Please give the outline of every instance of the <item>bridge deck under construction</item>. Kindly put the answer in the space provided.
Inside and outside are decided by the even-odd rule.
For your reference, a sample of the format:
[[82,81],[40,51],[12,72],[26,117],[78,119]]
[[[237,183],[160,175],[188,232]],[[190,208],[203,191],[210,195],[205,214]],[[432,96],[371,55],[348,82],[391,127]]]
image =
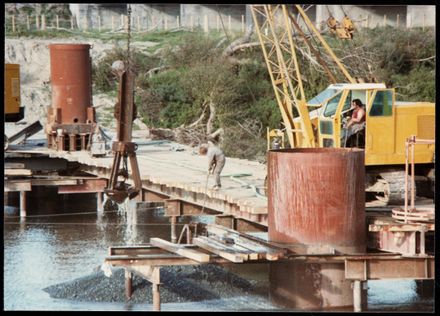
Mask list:
[[[179,199],[205,209],[231,215],[267,226],[267,199],[262,196],[266,171],[265,165],[257,162],[232,158],[228,158],[225,166],[221,175],[222,187],[218,192],[211,189],[214,183],[213,175],[207,176],[208,163],[206,157],[197,155],[195,148],[188,147],[165,141],[144,141],[136,140],[139,146],[136,152],[143,188],[142,201],[154,202],[170,198]],[[45,147],[45,146],[26,145],[11,145],[9,150],[5,154],[5,158],[22,157],[40,157],[59,158],[80,164],[80,170],[103,179],[109,179],[113,158],[111,154],[101,157],[92,157],[88,151],[69,152],[52,150]],[[131,179],[126,182],[130,183]]]

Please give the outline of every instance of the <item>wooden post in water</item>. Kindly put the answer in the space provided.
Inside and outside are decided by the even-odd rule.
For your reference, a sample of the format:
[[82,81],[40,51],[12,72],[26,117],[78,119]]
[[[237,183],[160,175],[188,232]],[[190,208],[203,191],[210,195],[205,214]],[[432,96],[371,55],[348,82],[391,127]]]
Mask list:
[[23,218],[27,216],[27,212],[26,197],[26,191],[20,191],[20,218]]
[[353,285],[353,302],[354,312],[361,312],[362,302],[362,282],[359,280],[355,280],[352,285]]
[[98,31],[101,32],[101,18],[98,14]]
[[28,14],[27,17],[27,21],[26,19],[27,27],[28,32],[30,29],[30,18]]
[[56,28],[59,29],[59,17],[60,16],[56,15]]
[[97,203],[97,212],[99,213],[103,213],[103,192],[98,192],[96,193]]
[[176,232],[176,216],[172,216],[170,217],[171,227],[171,241],[172,243],[176,243],[177,239]]
[[74,29],[74,25],[73,16],[71,16],[70,21],[71,29],[73,30]]
[[153,311],[159,311],[161,310],[160,293],[160,287],[159,289],[160,284],[156,283],[153,283],[152,286],[153,305]]
[[128,301],[131,297],[133,292],[132,287],[132,273],[126,269],[125,270],[125,292],[126,300]]
[[399,28],[400,16],[401,15],[397,14],[396,21],[396,27]]
[[384,26],[383,24],[384,28],[387,24],[387,15],[384,15],[384,19],[383,17],[384,21],[383,22]]

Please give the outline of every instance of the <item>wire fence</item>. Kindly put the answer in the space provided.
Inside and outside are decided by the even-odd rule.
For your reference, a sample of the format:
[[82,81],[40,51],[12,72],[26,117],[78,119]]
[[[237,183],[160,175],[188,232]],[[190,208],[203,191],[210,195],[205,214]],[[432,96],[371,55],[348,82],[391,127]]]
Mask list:
[[[74,30],[87,31],[110,32],[127,31],[128,27],[128,16],[123,14],[103,17],[98,15],[93,17],[87,16],[82,17],[79,21],[72,16],[68,18],[58,16],[34,15],[7,15],[5,18],[5,31],[15,33],[27,31]],[[142,32],[179,29],[184,28],[191,30],[200,29],[206,32],[224,30],[245,32],[246,28],[246,20],[245,15],[238,16],[224,15],[189,15],[182,21],[180,16],[131,16],[131,32]]]
[[[114,14],[101,17],[100,15],[92,16],[84,16],[78,20],[72,16],[67,18],[56,15],[9,15],[5,16],[5,31],[8,33],[18,33],[28,31],[45,31],[58,30],[108,32],[126,32],[128,29],[128,16],[123,14]],[[184,28],[192,31],[198,29],[205,32],[216,31],[231,31],[244,33],[248,24],[253,22],[247,20],[245,15],[226,15],[215,14],[211,15],[185,15],[182,22],[181,16],[157,16],[153,15],[149,16],[131,16],[131,32],[137,32],[164,31]],[[357,28],[371,28],[383,26],[388,26],[396,28],[407,28],[420,27],[424,30],[431,25],[427,21],[425,14],[417,20],[410,15],[385,15],[381,16],[368,14],[364,16],[359,15],[357,19],[352,19]],[[321,29],[325,26],[326,21],[317,22],[317,27]]]

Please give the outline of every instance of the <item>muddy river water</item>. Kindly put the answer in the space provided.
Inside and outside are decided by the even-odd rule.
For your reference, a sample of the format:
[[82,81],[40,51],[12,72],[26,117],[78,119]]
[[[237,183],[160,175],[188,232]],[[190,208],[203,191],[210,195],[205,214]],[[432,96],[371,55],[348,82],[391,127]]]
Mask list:
[[[152,236],[169,240],[170,232],[169,221],[160,215],[162,210],[139,210],[133,215],[137,218],[127,218],[127,214],[122,210],[107,211],[100,215],[96,213],[96,201],[93,195],[72,195],[40,194],[28,197],[28,216],[25,221],[20,221],[17,208],[5,206],[4,227],[4,292],[3,309],[8,311],[15,310],[66,310],[79,311],[152,310],[152,304],[142,304],[90,302],[51,298],[43,289],[50,286],[82,277],[98,270],[107,254],[109,246],[147,243]],[[267,285],[267,268],[262,264],[234,266],[231,271],[242,277],[256,281],[262,289],[262,296],[238,296],[231,298],[195,302],[177,303],[162,303],[162,310],[182,311],[186,310],[201,311],[213,310],[240,311],[244,310],[265,311],[283,310],[272,305],[264,290]],[[432,312],[434,308],[434,295],[420,295],[414,280],[399,280],[395,281],[368,281],[368,311],[419,311]]]

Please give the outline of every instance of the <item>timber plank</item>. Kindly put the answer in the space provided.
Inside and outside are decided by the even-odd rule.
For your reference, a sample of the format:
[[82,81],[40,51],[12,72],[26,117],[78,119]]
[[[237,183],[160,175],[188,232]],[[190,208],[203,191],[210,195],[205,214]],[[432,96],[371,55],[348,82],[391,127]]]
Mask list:
[[218,225],[212,224],[208,224],[207,229],[208,233],[215,235],[232,239],[236,245],[246,248],[264,256],[268,261],[277,260],[285,256],[287,249],[275,246],[270,244],[263,241],[260,241],[254,237],[243,234]]
[[158,238],[151,238],[150,240],[150,244],[154,246],[159,247],[166,250],[180,255],[187,258],[194,260],[198,262],[209,262],[210,260],[210,255],[205,253],[200,252],[196,250],[192,249],[185,248],[184,246],[178,245],[162,239]]
[[11,163],[7,162],[4,164],[4,168],[7,169],[23,169],[25,168],[25,164],[21,163]]
[[9,169],[4,169],[4,176],[30,176],[32,175],[32,171],[29,169],[11,169],[7,168]]
[[229,248],[220,243],[212,239],[202,236],[198,236],[200,237],[193,238],[193,243],[200,247],[205,249],[226,259],[235,263],[242,263],[243,261],[248,259],[248,255],[244,253],[237,252],[237,250]]

